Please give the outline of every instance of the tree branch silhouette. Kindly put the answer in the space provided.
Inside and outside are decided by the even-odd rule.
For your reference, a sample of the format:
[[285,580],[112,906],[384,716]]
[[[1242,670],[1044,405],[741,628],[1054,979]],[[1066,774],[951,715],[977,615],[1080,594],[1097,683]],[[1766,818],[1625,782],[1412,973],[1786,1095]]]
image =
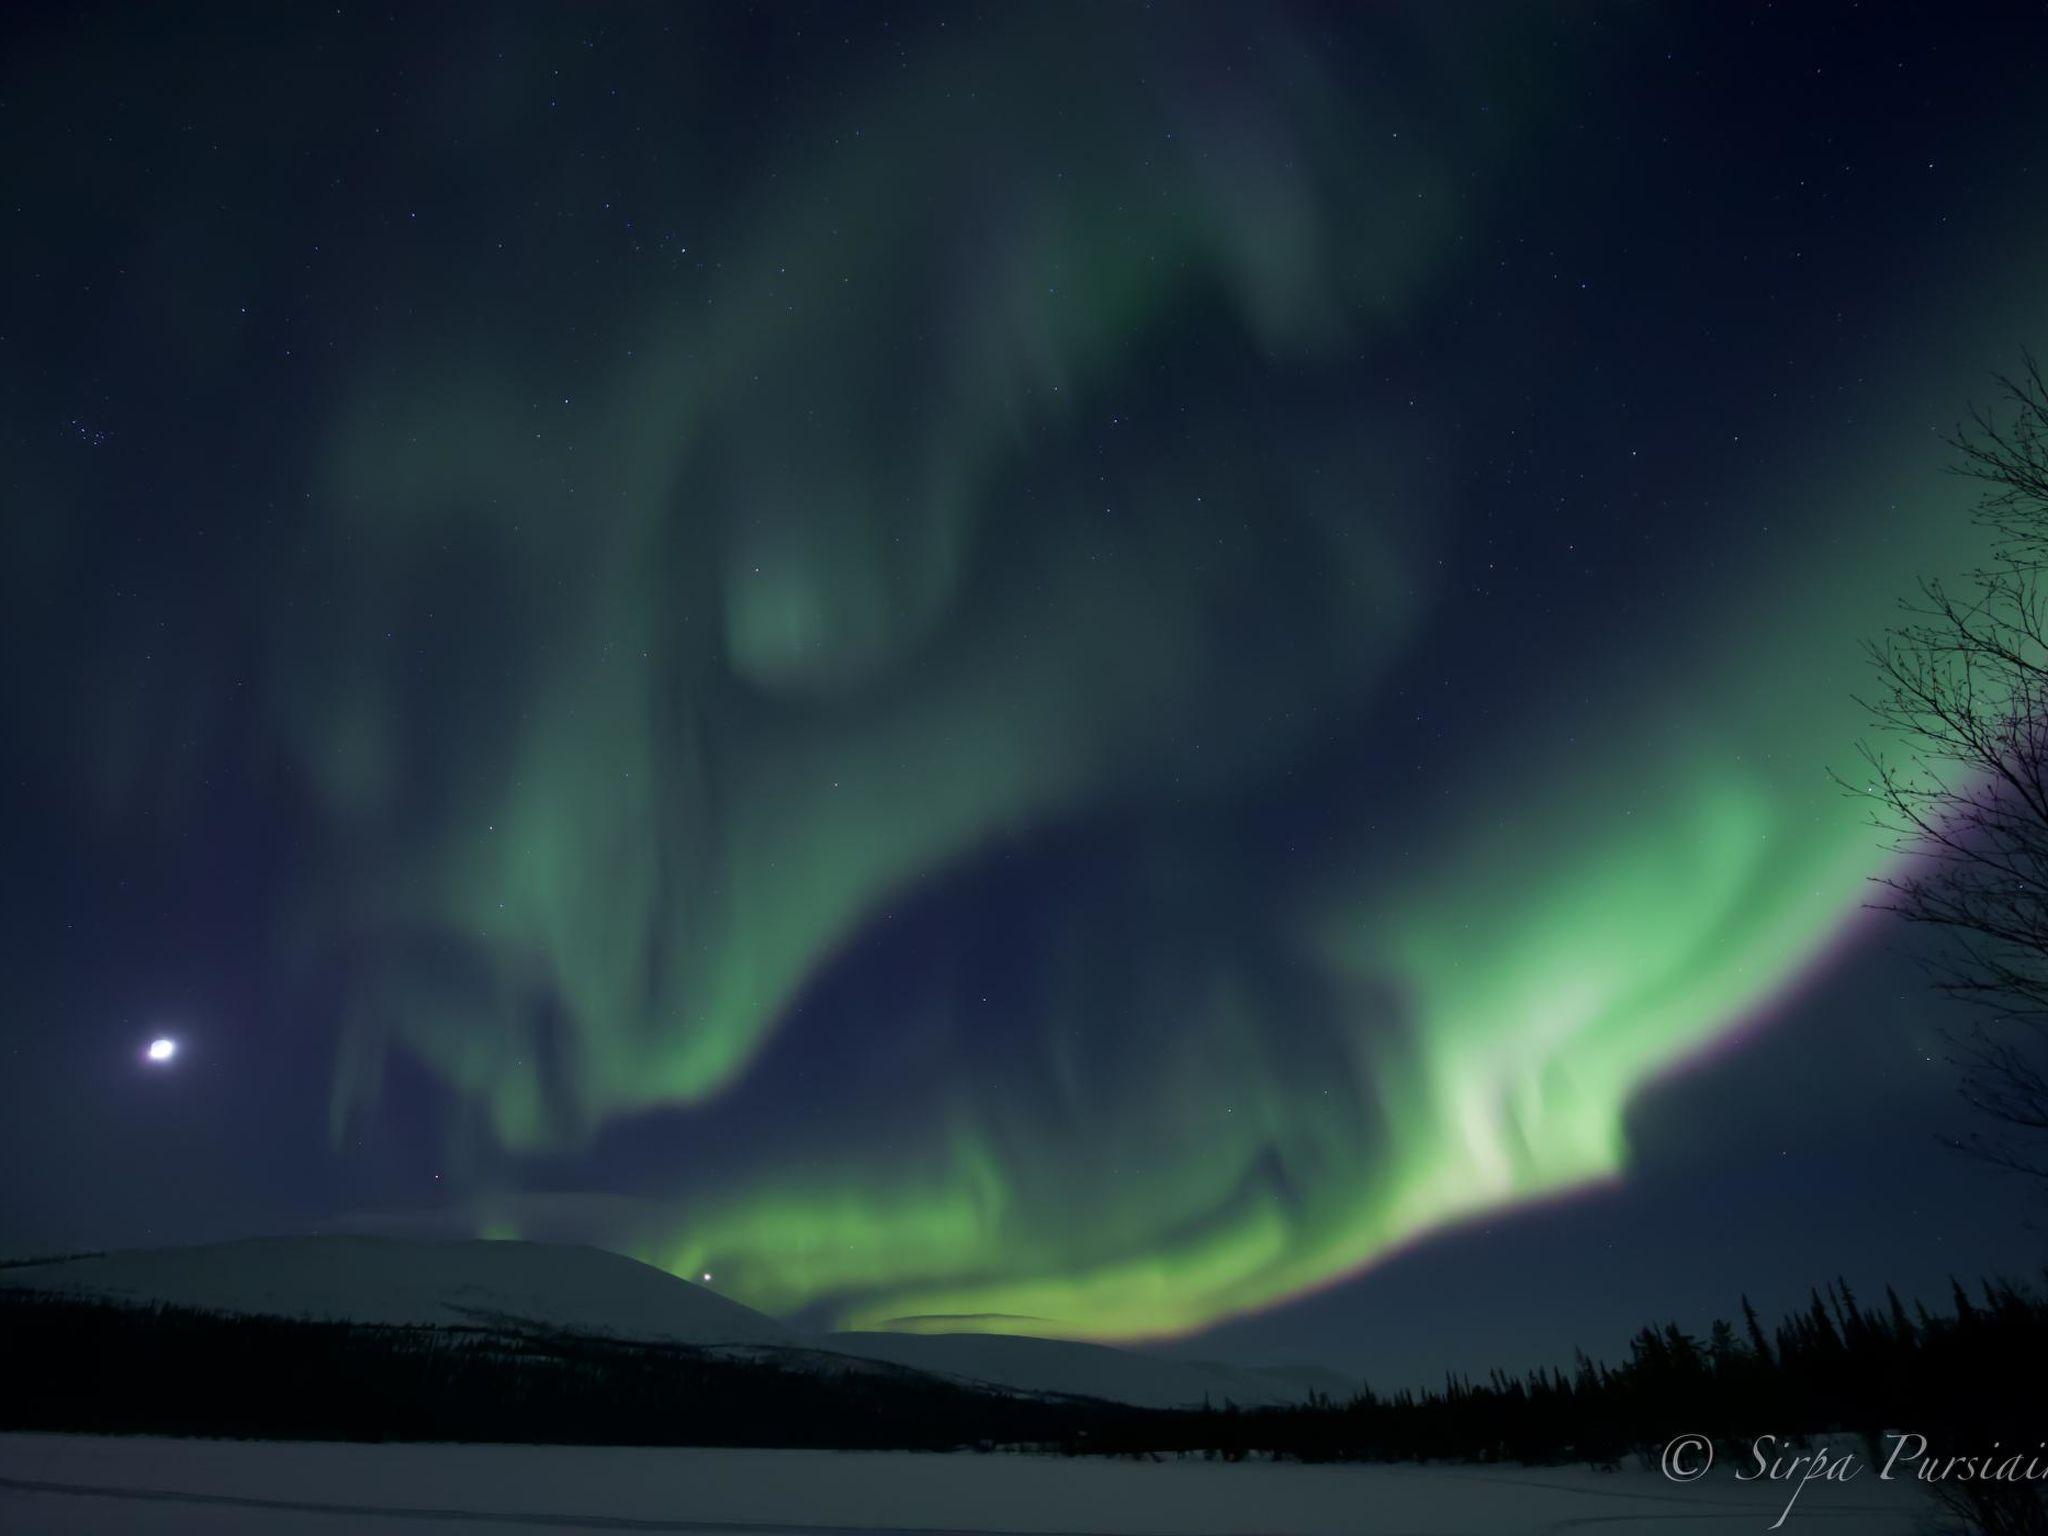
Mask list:
[[1999,377],[1999,406],[1977,411],[1946,440],[1957,456],[1951,471],[1987,488],[1974,516],[1992,539],[1991,557],[1955,586],[1931,578],[1901,604],[1901,621],[1866,647],[1876,686],[1859,700],[1875,729],[1860,749],[1864,781],[1837,780],[1871,804],[1873,820],[1901,859],[1893,873],[1879,877],[1879,906],[1939,935],[1917,954],[1939,989],[1979,1010],[1972,1026],[1947,1033],[1966,1102],[1991,1125],[1954,1145],[1999,1166],[2048,1182],[2048,377],[2028,354],[2018,374]]

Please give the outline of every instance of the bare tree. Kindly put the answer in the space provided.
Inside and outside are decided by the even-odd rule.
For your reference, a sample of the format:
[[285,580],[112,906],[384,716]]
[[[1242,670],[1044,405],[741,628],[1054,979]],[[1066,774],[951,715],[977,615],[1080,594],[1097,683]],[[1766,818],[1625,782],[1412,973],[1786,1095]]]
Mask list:
[[2048,380],[2030,355],[2018,375],[1999,379],[2003,400],[1947,439],[1958,456],[1954,471],[1986,487],[1975,516],[1992,540],[1987,562],[1954,587],[1932,578],[1904,603],[1901,623],[1867,648],[1876,673],[1876,689],[1861,701],[1878,730],[1862,750],[1868,782],[1846,786],[1872,800],[1875,818],[1901,857],[1877,904],[1938,932],[1923,954],[1939,989],[1980,1009],[1973,1027],[1950,1034],[1966,1100],[1992,1124],[1956,1144],[2002,1166],[2048,1181]]

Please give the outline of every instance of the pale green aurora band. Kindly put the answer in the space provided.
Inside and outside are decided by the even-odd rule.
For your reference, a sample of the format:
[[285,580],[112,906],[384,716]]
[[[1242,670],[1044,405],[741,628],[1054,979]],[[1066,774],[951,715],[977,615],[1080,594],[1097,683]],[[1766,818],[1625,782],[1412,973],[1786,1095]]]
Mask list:
[[[350,876],[296,920],[309,955],[337,932],[378,936],[379,967],[355,996],[333,1104],[338,1137],[369,1115],[396,1056],[420,1063],[476,1112],[467,1138],[501,1160],[563,1157],[641,1116],[698,1112],[742,1088],[804,988],[902,901],[1003,840],[1169,789],[1189,805],[1288,771],[1331,717],[1367,707],[1418,664],[1409,649],[1442,581],[1430,435],[1388,406],[1284,425],[1284,453],[1234,452],[1266,381],[1185,394],[1186,433],[1128,456],[1085,454],[1124,400],[1162,385],[1158,352],[1188,325],[1223,326],[1267,378],[1308,381],[1399,331],[1456,249],[1473,178],[1512,175],[1510,145],[1462,144],[1457,179],[1377,106],[1280,48],[1228,80],[1164,80],[1136,104],[1075,79],[1070,112],[1020,140],[1008,125],[1044,85],[1044,59],[981,64],[974,94],[848,112],[862,129],[793,164],[684,297],[597,338],[577,391],[491,328],[405,336],[334,424],[318,493],[326,541],[300,554],[336,592],[340,632],[282,623],[272,689]],[[844,1326],[990,1327],[1107,1340],[1179,1334],[1324,1284],[1445,1223],[1622,1174],[1632,1096],[1768,1008],[1854,915],[1881,855],[1860,811],[1824,774],[1853,760],[1856,645],[1914,576],[1967,558],[1929,437],[2017,333],[2020,302],[1984,292],[1874,420],[1844,431],[1824,471],[1758,472],[1739,491],[1786,539],[1732,543],[1726,565],[1580,667],[1603,739],[1575,739],[1541,716],[1499,724],[1500,749],[1465,788],[1412,810],[1430,858],[1394,857],[1363,824],[1262,918],[1256,951],[1304,970],[1330,1014],[1297,1018],[1265,961],[1140,933],[1179,957],[1116,986],[1053,984],[1034,1089],[965,1075],[883,1141],[752,1149],[713,1172],[688,1167],[613,1240],[769,1311],[813,1310]],[[461,712],[422,723],[385,635],[435,623],[426,594],[454,568],[492,614],[455,646]],[[1243,615],[1244,588],[1287,591],[1284,614]]]

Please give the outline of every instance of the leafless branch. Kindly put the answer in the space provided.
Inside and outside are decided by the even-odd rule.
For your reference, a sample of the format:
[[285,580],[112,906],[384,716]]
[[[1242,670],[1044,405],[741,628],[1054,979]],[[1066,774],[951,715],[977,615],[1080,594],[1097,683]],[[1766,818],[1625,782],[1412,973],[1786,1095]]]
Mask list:
[[1836,781],[1869,803],[1873,822],[1904,859],[1898,872],[1878,879],[1876,905],[1933,932],[1922,959],[1936,988],[1981,1010],[1978,1028],[1953,1044],[1965,1101],[1993,1127],[1954,1145],[1998,1166],[2048,1182],[2048,378],[2030,353],[2015,375],[2001,377],[1998,407],[1977,411],[1947,439],[1957,458],[1952,470],[1987,487],[1975,518],[1992,535],[1993,557],[1954,588],[1932,578],[1901,603],[1898,624],[1866,647],[1874,685],[1859,701],[1874,728],[1874,742],[1863,745],[1859,770]]

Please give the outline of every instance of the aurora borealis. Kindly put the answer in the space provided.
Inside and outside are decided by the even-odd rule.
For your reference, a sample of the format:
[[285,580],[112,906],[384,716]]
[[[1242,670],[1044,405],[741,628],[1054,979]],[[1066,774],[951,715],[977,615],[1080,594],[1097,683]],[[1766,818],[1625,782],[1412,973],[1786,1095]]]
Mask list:
[[303,1221],[424,1208],[463,1231],[596,1239],[770,1311],[843,1327],[983,1328],[1110,1340],[1177,1337],[1335,1285],[1451,1224],[1631,1177],[1631,1113],[1646,1090],[1789,1016],[1799,986],[1851,950],[1881,844],[1829,773],[1855,761],[1859,646],[1919,576],[1967,568],[1975,546],[1938,435],[2048,321],[2038,265],[2042,121],[2008,60],[1921,57],[1907,20],[1649,10],[1019,10],[659,9],[300,18],[224,11],[218,47],[122,12],[45,25],[7,53],[11,211],[4,629],[24,852],[9,950],[25,1037],[181,1028],[181,1074],[252,1075],[206,1113],[292,1151],[228,1179],[248,1209]]

